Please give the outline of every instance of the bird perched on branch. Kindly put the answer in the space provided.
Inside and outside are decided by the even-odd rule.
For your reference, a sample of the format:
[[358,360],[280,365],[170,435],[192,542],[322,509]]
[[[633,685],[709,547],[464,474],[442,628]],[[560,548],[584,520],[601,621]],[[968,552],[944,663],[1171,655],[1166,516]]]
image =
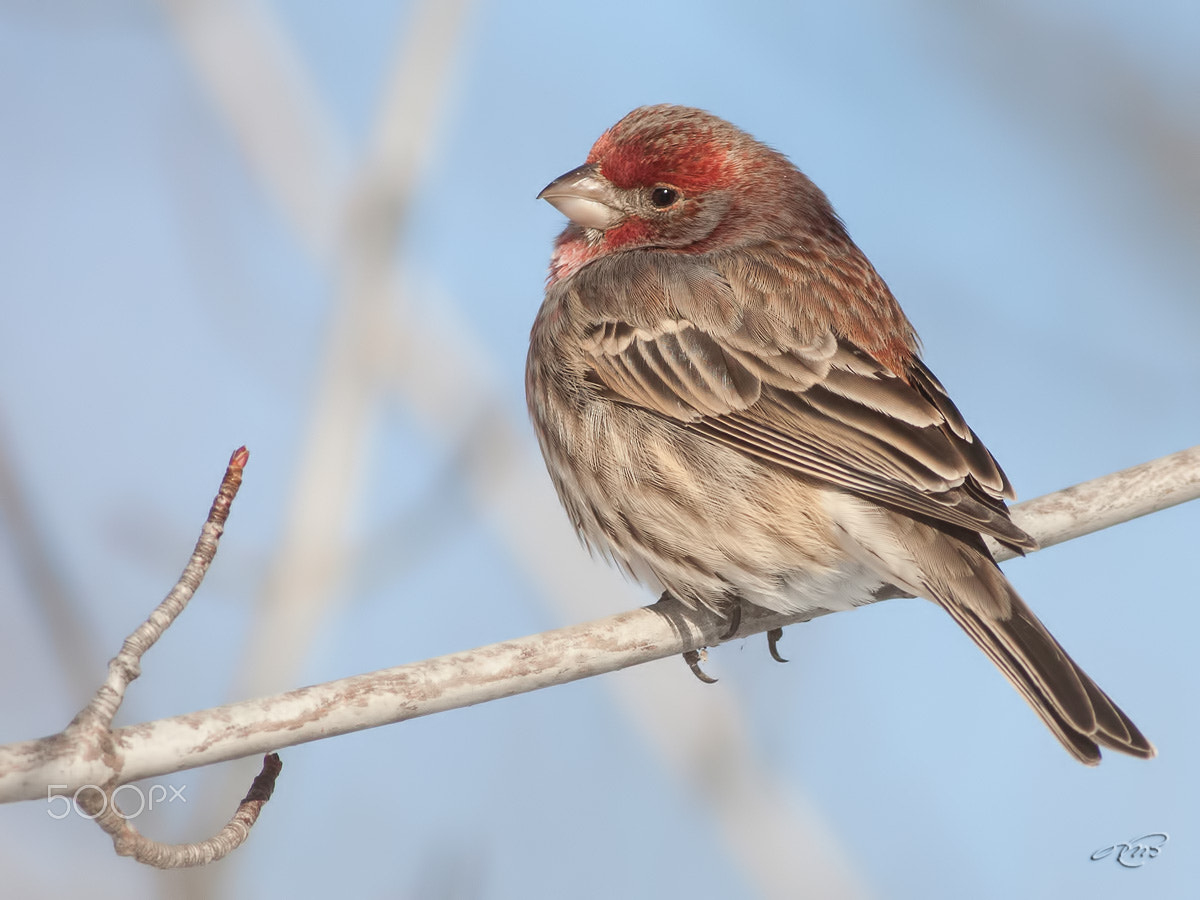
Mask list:
[[531,416],[554,485],[581,539],[650,587],[732,617],[744,602],[782,613],[850,609],[894,588],[931,599],[947,611],[1016,687],[1070,753],[1088,765],[1100,761],[1099,745],[1148,759],[1156,752],[1136,726],[1072,660],[1009,584],[984,544],[984,534],[1019,552],[1036,549],[1035,541],[1012,522],[1004,500],[1015,497],[1009,481],[920,357],[916,333],[885,283],[849,236],[824,194],[786,158],[731,124],[700,110],[660,104],[634,110],[602,135],[582,165],[555,180],[539,194],[571,220],[555,243],[545,298],[532,329],[525,384]]

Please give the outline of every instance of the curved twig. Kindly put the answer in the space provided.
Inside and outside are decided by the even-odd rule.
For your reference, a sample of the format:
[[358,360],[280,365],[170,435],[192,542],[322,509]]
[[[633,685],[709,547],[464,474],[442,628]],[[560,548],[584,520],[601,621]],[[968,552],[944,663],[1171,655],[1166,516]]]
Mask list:
[[91,794],[77,794],[77,801],[98,826],[112,837],[116,854],[131,857],[141,863],[163,869],[200,866],[221,859],[244,843],[257,820],[263,806],[271,797],[282,763],[278,754],[271,753],[264,756],[263,767],[228,823],[214,836],[201,841],[177,844],[167,844],[150,839],[138,832],[128,817],[119,810],[112,789],[102,790],[94,801]]

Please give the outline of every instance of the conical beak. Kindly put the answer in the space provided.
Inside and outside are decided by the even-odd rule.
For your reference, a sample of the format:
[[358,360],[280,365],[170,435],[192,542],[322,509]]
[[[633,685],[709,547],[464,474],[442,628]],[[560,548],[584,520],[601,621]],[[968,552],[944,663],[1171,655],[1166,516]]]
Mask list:
[[617,207],[616,189],[600,173],[594,164],[585,164],[557,178],[538,194],[538,199],[544,199],[575,223],[586,228],[605,230],[615,225],[625,217],[625,213]]

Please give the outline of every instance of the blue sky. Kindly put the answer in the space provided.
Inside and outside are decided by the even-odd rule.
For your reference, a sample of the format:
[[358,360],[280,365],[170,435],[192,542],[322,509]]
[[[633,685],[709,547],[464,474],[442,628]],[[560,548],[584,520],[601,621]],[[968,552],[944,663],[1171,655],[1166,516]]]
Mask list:
[[[706,107],[786,153],[823,188],[921,332],[928,361],[1026,499],[1200,443],[1200,109],[1200,7],[1188,2],[786,3],[617,3],[478,3],[471,5],[428,161],[394,249],[407,302],[395,315],[455,323],[476,350],[499,413],[519,423],[530,459],[537,455],[522,401],[525,345],[561,216],[533,198],[550,179],[580,163],[597,135],[633,106],[666,101]],[[231,449],[247,443],[252,461],[216,567],[190,610],[149,657],[121,721],[142,721],[230,701],[268,561],[285,528],[339,279],[327,260],[315,258],[198,77],[160,5],[126,1],[98,11],[75,3],[10,3],[0,14],[0,253],[6,319],[0,363],[0,440],[92,644],[94,674],[179,574]],[[786,812],[813,810],[871,897],[1185,896],[1198,877],[1196,676],[1191,636],[1200,631],[1195,563],[1200,508],[1194,503],[1036,554],[1004,568],[1062,643],[1160,748],[1151,764],[1109,755],[1096,771],[1075,764],[946,615],[924,601],[895,601],[789,630],[779,667],[756,639],[711,652],[718,693],[741,710],[746,733]],[[280,787],[248,845],[217,872],[226,896],[749,897],[763,893],[687,780],[648,740],[619,697],[649,677],[636,670],[287,751]],[[304,684],[389,666],[567,624],[455,475],[452,446],[396,396],[373,412],[346,539],[362,563],[338,581],[303,667]],[[381,90],[410,21],[410,4],[264,3],[319,102],[335,157],[353,172],[373,131]],[[58,731],[81,703],[19,568],[8,520],[0,555],[0,742]],[[58,896],[85,883],[60,865],[67,852],[112,896],[174,892],[193,875],[154,875],[112,855],[107,839],[85,822],[52,822],[37,803],[0,808],[0,866],[24,896]],[[1092,850],[1154,830],[1171,835],[1161,858],[1135,872],[1087,859]],[[187,774],[190,796],[224,813],[241,794],[214,773]],[[197,839],[205,829],[194,807],[138,824],[165,839]],[[580,579],[597,571],[579,550]]]

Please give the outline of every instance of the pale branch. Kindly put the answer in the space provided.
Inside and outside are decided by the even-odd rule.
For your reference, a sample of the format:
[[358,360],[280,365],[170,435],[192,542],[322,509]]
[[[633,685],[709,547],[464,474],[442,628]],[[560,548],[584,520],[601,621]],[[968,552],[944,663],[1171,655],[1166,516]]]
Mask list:
[[[1128,468],[1013,506],[1013,520],[1037,539],[1041,549],[1086,535],[1200,497],[1200,445]],[[990,547],[999,561],[1014,558],[1014,552],[993,543]]]
[[[73,741],[70,731],[44,739],[0,747],[0,802],[45,798],[48,784],[64,795],[84,784],[123,783],[262,753],[274,749],[480,703],[575,680],[717,644],[727,624],[718,617],[661,603],[591,622],[263,698],[111,731],[111,746],[123,763],[117,773],[100,757]],[[1200,446],[1017,505],[1013,510],[1014,521],[1046,546],[1200,497]],[[814,616],[789,617],[746,610],[737,638],[806,620]]]

